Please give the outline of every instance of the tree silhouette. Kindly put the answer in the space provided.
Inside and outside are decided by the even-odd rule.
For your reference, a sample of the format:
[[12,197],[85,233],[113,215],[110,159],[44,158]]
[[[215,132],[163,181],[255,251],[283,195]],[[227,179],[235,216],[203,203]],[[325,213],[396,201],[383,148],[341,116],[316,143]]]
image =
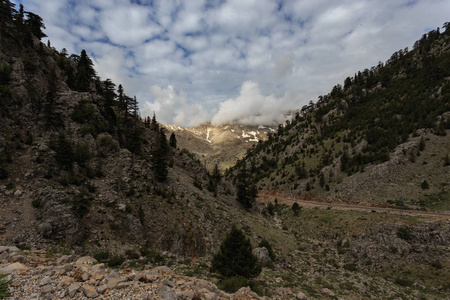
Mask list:
[[252,253],[252,247],[248,238],[246,238],[242,231],[235,226],[234,225],[220,246],[220,250],[214,257],[212,263],[211,271],[216,272],[227,278],[235,276],[242,276],[248,278],[256,277],[261,271],[261,267],[258,265],[256,257]]

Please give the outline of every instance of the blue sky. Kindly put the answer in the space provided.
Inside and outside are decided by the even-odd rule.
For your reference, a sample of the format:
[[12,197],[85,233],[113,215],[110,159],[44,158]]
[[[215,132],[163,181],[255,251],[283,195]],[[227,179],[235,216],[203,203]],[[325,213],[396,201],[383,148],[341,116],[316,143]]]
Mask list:
[[345,0],[341,1],[325,0],[185,0],[13,0],[17,5],[23,3],[26,11],[31,11],[43,17],[46,27],[45,31],[53,47],[59,50],[66,48],[68,52],[78,54],[85,48],[93,60],[100,77],[122,85],[129,96],[137,96],[142,116],[156,114],[158,120],[163,123],[191,126],[210,121],[217,123],[234,121],[265,124],[284,120],[283,111],[299,108],[321,95],[328,93],[333,86],[356,72],[385,61],[396,51],[411,46],[423,34],[449,20],[450,0]]

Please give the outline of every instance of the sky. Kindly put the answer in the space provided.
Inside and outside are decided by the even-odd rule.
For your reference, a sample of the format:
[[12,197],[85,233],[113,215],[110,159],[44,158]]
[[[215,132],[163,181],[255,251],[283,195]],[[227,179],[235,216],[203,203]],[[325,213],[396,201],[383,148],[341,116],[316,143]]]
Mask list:
[[127,95],[137,97],[142,117],[155,115],[160,123],[193,126],[208,122],[215,124],[230,122],[265,125],[281,122],[286,118],[284,112],[290,109],[298,109],[330,91],[334,85],[343,83],[345,78],[388,59],[396,51],[409,47],[425,33],[449,21],[450,1],[444,0],[193,0],[12,0],[16,5],[23,4],[26,11],[34,12],[43,18],[47,35],[52,47],[60,51],[65,47],[69,54],[80,54],[82,48],[86,50],[102,80],[110,79],[117,85],[122,84]]

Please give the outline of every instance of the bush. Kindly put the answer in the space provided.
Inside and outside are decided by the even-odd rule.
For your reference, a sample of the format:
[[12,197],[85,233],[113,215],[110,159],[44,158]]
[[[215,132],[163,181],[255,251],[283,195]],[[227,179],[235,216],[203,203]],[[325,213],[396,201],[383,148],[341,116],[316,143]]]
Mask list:
[[94,258],[99,262],[105,262],[109,259],[110,255],[109,251],[105,250],[103,250],[94,254]]
[[403,227],[399,227],[397,231],[397,237],[398,237],[404,240],[411,240],[411,232],[409,228],[405,226],[401,226]]
[[424,189],[429,189],[429,185],[427,181],[425,179],[421,184],[421,188]]
[[248,238],[246,238],[242,231],[235,226],[234,225],[222,243],[219,251],[214,257],[212,263],[211,271],[219,273],[225,278],[229,278],[237,276],[241,276],[247,278],[256,277],[261,271],[261,267],[258,265],[256,257],[252,253],[252,247]]
[[276,256],[270,243],[265,239],[264,239],[259,243],[258,247],[264,247],[268,250],[269,254],[269,257],[273,260],[271,261],[275,261]]
[[93,105],[89,104],[84,101],[81,101],[80,103],[75,106],[73,111],[71,115],[72,119],[77,122],[82,124],[87,122],[92,121],[95,115],[95,109]]
[[234,293],[238,291],[241,287],[244,287],[249,286],[249,282],[247,278],[240,276],[236,276],[223,280],[223,281],[219,283],[219,288],[224,291],[230,293]]
[[297,202],[296,202],[292,205],[292,209],[293,211],[295,216],[298,216],[299,212],[300,212],[301,208]]
[[9,275],[7,274],[0,274],[0,298],[6,297],[10,297],[11,296],[8,292],[7,294],[7,286],[11,283],[6,281],[2,279]]
[[108,262],[108,266],[112,267],[116,267],[122,265],[125,261],[125,260],[124,256],[120,255],[114,255],[114,256],[110,258]]

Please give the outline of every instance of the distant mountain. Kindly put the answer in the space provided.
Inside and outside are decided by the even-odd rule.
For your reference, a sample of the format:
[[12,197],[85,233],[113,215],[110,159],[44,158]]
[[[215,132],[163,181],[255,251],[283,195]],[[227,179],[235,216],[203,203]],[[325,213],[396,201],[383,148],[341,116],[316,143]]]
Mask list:
[[262,125],[258,126],[235,124],[230,124],[216,125],[206,124],[201,126],[191,127],[183,127],[176,125],[163,125],[170,133],[175,133],[178,143],[179,149],[185,149],[197,155],[198,159],[210,170],[217,164],[220,169],[224,170],[234,165],[236,161],[244,156],[248,149],[252,147],[259,142],[267,140],[269,133],[275,132],[276,128]]

